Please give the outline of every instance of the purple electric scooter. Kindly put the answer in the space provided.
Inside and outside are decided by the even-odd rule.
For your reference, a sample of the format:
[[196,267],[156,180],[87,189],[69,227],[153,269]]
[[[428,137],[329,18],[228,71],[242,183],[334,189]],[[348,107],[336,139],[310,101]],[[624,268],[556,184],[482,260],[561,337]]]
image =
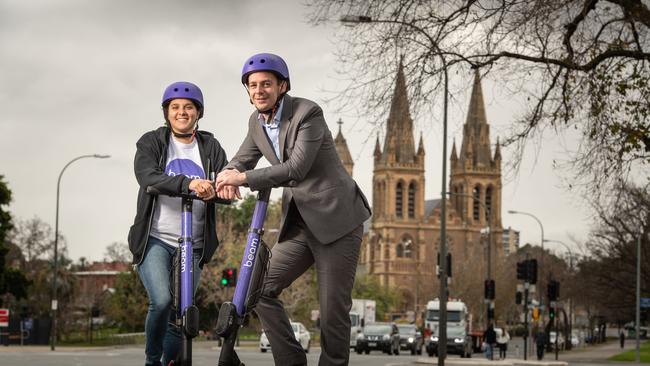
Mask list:
[[[192,366],[192,339],[199,334],[199,310],[193,303],[193,274],[194,270],[192,232],[192,212],[193,200],[200,199],[194,194],[166,194],[153,187],[149,186],[146,191],[151,195],[167,195],[171,197],[178,197],[182,199],[181,235],[179,239],[179,246],[176,251],[173,275],[172,287],[173,305],[176,315],[175,325],[181,330],[181,349],[175,360],[170,361],[168,366]],[[206,201],[221,204],[230,204],[230,201],[216,198]]]
[[219,366],[245,366],[238,357],[234,349],[239,329],[246,321],[249,314],[256,306],[262,292],[264,277],[268,269],[270,254],[269,248],[261,238],[264,231],[263,226],[269,201],[271,189],[265,189],[259,191],[249,231],[237,282],[232,302],[224,302],[220,309],[216,329],[217,334],[224,338],[218,363]]

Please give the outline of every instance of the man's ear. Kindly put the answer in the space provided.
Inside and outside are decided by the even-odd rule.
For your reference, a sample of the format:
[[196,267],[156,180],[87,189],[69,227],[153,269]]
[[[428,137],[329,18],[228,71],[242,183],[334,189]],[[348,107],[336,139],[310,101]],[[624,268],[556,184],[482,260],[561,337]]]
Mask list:
[[280,84],[280,93],[282,94],[286,92],[287,90],[287,84],[286,80],[282,80]]

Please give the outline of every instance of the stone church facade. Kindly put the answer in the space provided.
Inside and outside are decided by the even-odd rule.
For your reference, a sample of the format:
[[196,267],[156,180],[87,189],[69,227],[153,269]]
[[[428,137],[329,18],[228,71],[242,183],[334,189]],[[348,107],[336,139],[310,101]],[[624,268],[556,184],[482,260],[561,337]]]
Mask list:
[[[425,151],[421,134],[416,150],[403,69],[400,65],[396,79],[383,147],[377,137],[374,153],[373,188],[373,214],[361,248],[359,269],[378,279],[381,284],[397,288],[400,294],[399,312],[422,311],[428,301],[438,296],[437,261],[440,238],[440,209],[443,199],[425,200]],[[504,251],[500,242],[503,231],[501,217],[501,154],[498,140],[493,154],[490,143],[490,128],[486,118],[480,78],[476,72],[459,153],[454,140],[449,167],[448,195],[446,200],[448,250],[452,256],[452,280],[461,271],[486,271],[487,239],[491,237],[492,267]],[[339,153],[345,165],[352,171],[352,161],[340,129],[336,139]],[[455,297],[453,283],[450,289],[450,296]],[[491,235],[485,234],[490,226]]]

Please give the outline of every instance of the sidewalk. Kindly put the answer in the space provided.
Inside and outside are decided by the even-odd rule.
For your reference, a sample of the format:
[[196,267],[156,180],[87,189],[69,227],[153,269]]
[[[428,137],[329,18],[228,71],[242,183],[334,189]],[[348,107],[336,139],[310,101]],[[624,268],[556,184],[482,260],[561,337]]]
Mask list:
[[[590,346],[572,351],[561,353],[560,352],[559,359],[564,360],[585,363],[598,363],[613,362],[608,360],[608,358],[620,353],[631,350],[634,350],[636,346],[636,342],[634,339],[630,340],[628,339],[625,343],[625,348],[621,349],[618,341],[612,341],[594,346]],[[642,340],[642,344],[646,340]]]
[[[478,365],[485,366],[489,365],[494,366],[515,366],[522,365],[531,366],[535,365],[544,366],[563,366],[575,364],[607,364],[616,365],[621,363],[609,362],[608,358],[624,351],[628,351],[635,348],[635,340],[628,340],[625,345],[625,349],[621,350],[619,343],[615,341],[597,345],[574,349],[570,351],[559,352],[558,361],[555,361],[555,352],[546,352],[543,361],[537,361],[536,358],[525,361],[521,358],[514,358],[498,361],[489,361],[479,353],[474,354],[472,359],[447,358],[444,364],[463,366]],[[419,364],[438,364],[438,358],[420,358],[415,362]]]

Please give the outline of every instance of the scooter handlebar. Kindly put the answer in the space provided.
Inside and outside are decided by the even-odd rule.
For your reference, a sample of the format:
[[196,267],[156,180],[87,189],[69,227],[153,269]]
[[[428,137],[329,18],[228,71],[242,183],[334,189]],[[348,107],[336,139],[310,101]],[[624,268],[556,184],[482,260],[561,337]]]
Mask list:
[[164,193],[158,189],[152,186],[148,186],[146,189],[146,192],[151,195],[165,195],[171,197],[176,197],[195,200],[197,199],[207,203],[212,203],[228,205],[233,202],[230,200],[222,199],[216,196],[209,200],[204,200],[198,197],[196,194],[192,193],[189,194],[179,193],[172,194]]

